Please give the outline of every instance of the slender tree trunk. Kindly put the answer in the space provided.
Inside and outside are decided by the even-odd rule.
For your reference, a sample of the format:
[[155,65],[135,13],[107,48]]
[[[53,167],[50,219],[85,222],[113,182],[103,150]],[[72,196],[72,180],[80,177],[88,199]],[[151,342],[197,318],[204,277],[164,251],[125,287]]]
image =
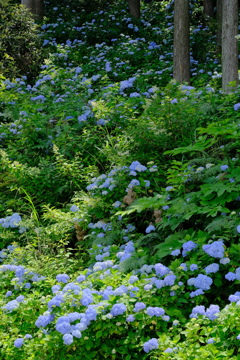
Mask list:
[[140,0],[128,0],[129,6],[129,11],[132,16],[136,18],[140,18]]
[[40,22],[43,18],[43,0],[21,0],[21,4],[27,7],[29,10],[34,16],[36,20],[40,20]]
[[190,60],[189,39],[190,33],[189,26],[189,0],[175,0],[174,9],[174,34],[173,57],[173,78],[178,82],[182,83],[186,82],[190,82]]
[[217,14],[217,29],[216,36],[217,50],[220,54],[221,53],[222,35],[222,1],[224,0],[217,0],[217,4],[216,8]]
[[204,0],[203,4],[204,10],[204,14],[210,17],[213,17],[214,13],[215,1],[213,0]]
[[[234,90],[238,83],[238,42],[236,38],[238,31],[238,0],[223,0],[222,15],[222,87],[224,92],[228,93]],[[228,85],[231,81],[233,84]]]

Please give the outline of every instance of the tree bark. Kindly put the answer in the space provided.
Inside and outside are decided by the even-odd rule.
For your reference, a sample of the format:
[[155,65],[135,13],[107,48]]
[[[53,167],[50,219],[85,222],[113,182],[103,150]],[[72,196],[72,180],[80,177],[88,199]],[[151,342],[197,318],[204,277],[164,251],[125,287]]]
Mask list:
[[217,50],[220,54],[221,53],[222,35],[222,1],[224,0],[217,0],[216,10],[217,20],[217,29],[216,36]]
[[136,18],[140,18],[140,0],[128,0],[129,6],[129,11],[132,16]]
[[35,19],[41,21],[43,18],[43,0],[21,0],[21,4],[27,7],[28,9],[33,15]]
[[[222,68],[222,88],[224,92],[228,93],[233,91],[236,89],[238,82],[238,42],[236,38],[238,34],[238,0],[223,0],[222,5]],[[231,82],[233,84],[228,84]]]
[[190,82],[190,61],[189,38],[190,34],[189,25],[189,0],[175,0],[174,9],[174,33],[173,56],[173,77],[178,83]]
[[204,14],[210,17],[213,17],[214,16],[214,12],[215,2],[214,0],[204,0],[203,4],[204,10]]

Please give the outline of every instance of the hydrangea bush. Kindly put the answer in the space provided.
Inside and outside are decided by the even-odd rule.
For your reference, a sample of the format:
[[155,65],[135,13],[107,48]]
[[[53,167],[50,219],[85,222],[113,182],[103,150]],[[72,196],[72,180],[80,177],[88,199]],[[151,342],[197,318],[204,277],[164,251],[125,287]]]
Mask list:
[[[238,358],[240,331],[238,324],[240,299],[238,284],[240,279],[239,248],[240,221],[239,196],[239,93],[224,95],[219,91],[220,67],[216,56],[210,48],[215,41],[210,27],[201,25],[200,9],[196,1],[191,1],[191,64],[192,86],[171,83],[172,68],[173,1],[162,1],[143,5],[141,20],[130,18],[125,1],[91,12],[74,2],[62,6],[50,1],[42,28],[43,48],[48,48],[50,55],[42,66],[40,75],[30,83],[27,77],[1,80],[0,103],[0,175],[2,195],[0,202],[0,281],[0,346],[3,359],[113,359],[173,359]],[[199,54],[199,43],[207,37],[209,46]]]

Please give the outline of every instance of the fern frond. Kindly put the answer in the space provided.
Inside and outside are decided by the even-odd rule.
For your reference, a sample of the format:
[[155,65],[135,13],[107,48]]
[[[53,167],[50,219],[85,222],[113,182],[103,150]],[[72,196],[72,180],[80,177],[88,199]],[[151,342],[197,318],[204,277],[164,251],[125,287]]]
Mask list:
[[143,256],[139,258],[137,253],[134,253],[131,257],[125,260],[120,264],[120,268],[122,271],[127,273],[127,272],[141,268],[143,265],[147,263],[147,259],[148,257],[147,255],[143,255]]

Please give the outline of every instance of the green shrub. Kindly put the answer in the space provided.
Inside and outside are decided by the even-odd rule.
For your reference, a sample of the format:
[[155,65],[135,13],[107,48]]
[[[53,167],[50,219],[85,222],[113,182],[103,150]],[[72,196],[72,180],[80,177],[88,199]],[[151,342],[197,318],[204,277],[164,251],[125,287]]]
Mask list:
[[24,75],[28,77],[30,80],[37,75],[40,65],[43,60],[43,52],[40,48],[41,42],[37,28],[31,15],[27,9],[19,5],[13,5],[7,0],[2,0],[0,6],[0,73],[4,76],[12,79],[18,76]]

